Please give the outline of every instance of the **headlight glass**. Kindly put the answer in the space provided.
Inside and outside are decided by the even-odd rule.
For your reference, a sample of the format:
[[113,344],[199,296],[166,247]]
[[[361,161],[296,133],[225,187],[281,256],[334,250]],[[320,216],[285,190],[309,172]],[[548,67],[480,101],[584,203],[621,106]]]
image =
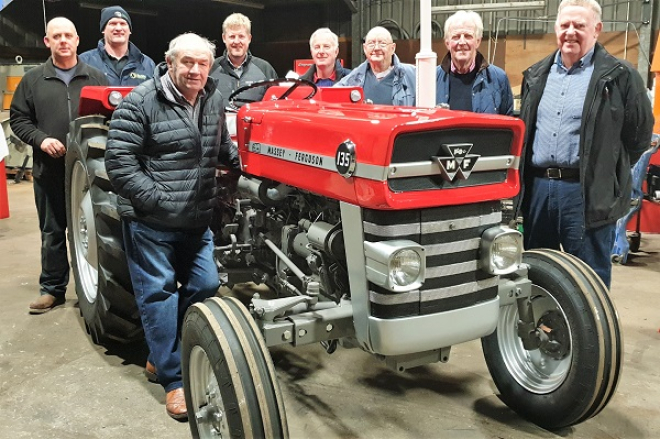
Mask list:
[[391,280],[394,285],[401,286],[405,286],[409,285],[417,280],[420,274],[422,267],[420,255],[415,251],[408,249],[397,251],[390,260],[389,269]]
[[492,262],[498,270],[505,270],[513,265],[517,265],[520,257],[520,243],[516,235],[505,235],[497,238],[493,245],[493,253]]
[[115,107],[119,105],[123,98],[121,92],[115,90],[110,92],[108,96],[108,100],[109,104]]

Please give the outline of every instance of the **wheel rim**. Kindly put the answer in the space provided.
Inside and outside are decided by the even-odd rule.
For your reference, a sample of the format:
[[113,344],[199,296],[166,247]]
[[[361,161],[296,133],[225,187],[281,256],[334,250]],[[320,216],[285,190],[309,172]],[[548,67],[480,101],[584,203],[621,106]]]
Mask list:
[[70,232],[73,236],[75,257],[78,274],[78,282],[89,303],[95,303],[97,295],[98,273],[97,240],[94,219],[93,208],[86,171],[81,162],[77,161],[73,167],[71,182],[71,204],[72,226]]
[[511,376],[523,387],[530,392],[540,394],[546,394],[555,390],[563,384],[569,372],[572,359],[572,346],[571,329],[567,319],[561,307],[553,297],[543,288],[533,284],[531,300],[537,328],[543,324],[545,320],[561,321],[554,330],[557,338],[565,340],[564,354],[559,358],[554,354],[541,348],[530,351],[525,350],[517,333],[518,313],[516,304],[501,308],[498,326],[498,343],[502,352],[502,357]]
[[189,363],[190,391],[194,421],[197,425],[200,438],[229,438],[230,436],[225,407],[223,403],[218,383],[205,350],[199,346],[194,346],[191,351]]

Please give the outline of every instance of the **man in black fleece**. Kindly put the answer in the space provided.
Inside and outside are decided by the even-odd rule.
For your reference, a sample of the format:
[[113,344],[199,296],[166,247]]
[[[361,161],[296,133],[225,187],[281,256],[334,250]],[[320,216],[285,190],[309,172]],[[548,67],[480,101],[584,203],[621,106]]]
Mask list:
[[[229,95],[239,88],[254,82],[278,78],[274,68],[267,61],[252,55],[248,49],[252,39],[251,30],[251,21],[244,15],[237,12],[228,16],[222,24],[222,38],[226,48],[224,54],[216,59],[211,70],[210,76],[218,81],[218,89],[222,94],[224,106],[227,107]],[[265,86],[241,93],[240,98],[258,101],[262,99],[266,90]]]
[[107,81],[102,72],[79,61],[77,57],[79,38],[74,24],[66,18],[58,17],[48,21],[44,41],[52,54],[43,64],[28,71],[21,80],[13,97],[10,109],[10,126],[15,135],[33,148],[33,163],[34,193],[42,239],[41,256],[40,296],[29,305],[29,313],[40,314],[65,303],[65,293],[69,278],[69,267],[67,255],[66,236],[65,170],[66,138],[70,122],[77,117],[81,89],[85,86],[107,85]]

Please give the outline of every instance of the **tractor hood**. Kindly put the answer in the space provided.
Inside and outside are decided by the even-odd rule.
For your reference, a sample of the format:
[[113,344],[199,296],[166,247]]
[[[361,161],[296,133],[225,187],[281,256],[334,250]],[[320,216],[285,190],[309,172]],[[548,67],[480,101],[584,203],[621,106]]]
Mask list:
[[522,121],[510,117],[463,112],[437,108],[431,109],[377,105],[323,102],[312,100],[265,101],[243,106],[237,117],[237,137],[243,172],[257,176],[271,179],[365,207],[380,209],[401,209],[433,206],[448,205],[514,197],[519,191],[519,175],[518,170],[524,130]]

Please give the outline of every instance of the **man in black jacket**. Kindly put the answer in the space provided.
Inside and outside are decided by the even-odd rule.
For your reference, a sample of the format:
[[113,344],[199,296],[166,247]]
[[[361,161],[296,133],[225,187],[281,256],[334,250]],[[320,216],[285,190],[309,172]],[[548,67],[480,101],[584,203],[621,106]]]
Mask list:
[[34,192],[42,239],[41,257],[40,296],[29,305],[29,313],[40,314],[64,303],[69,274],[66,239],[65,168],[66,138],[70,122],[77,116],[81,88],[90,85],[107,85],[103,73],[77,60],[77,53],[79,39],[74,24],[66,18],[58,17],[48,21],[44,42],[51,52],[51,56],[45,63],[28,71],[21,80],[14,94],[10,108],[10,126],[15,135],[33,148],[33,162]]
[[112,115],[105,157],[108,176],[118,196],[119,212],[122,218],[123,236],[130,274],[150,354],[145,371],[163,386],[166,392],[166,412],[178,421],[188,418],[182,386],[179,338],[183,315],[190,305],[215,295],[219,287],[218,273],[213,256],[213,239],[209,227],[216,199],[216,167],[220,161],[234,170],[239,168],[237,151],[229,136],[224,116],[221,96],[214,81],[207,79],[216,47],[206,39],[195,34],[183,34],[173,39],[166,54],[166,62],[157,66],[156,75],[135,88],[124,99]]
[[321,87],[331,87],[351,71],[343,67],[338,59],[339,47],[339,43],[337,35],[328,28],[319,28],[310,36],[310,51],[314,64],[300,77],[310,81]]
[[[276,71],[266,60],[253,56],[249,51],[249,46],[251,42],[251,22],[245,15],[238,13],[233,13],[226,18],[222,26],[222,38],[226,48],[224,54],[216,59],[212,67],[210,76],[218,81],[218,89],[223,97],[223,106],[227,106],[229,96],[237,89],[254,82],[278,78]],[[266,91],[265,87],[253,89],[241,94],[240,98],[257,101],[262,99]]]
[[631,192],[631,167],[650,145],[653,123],[651,105],[640,75],[631,65],[610,55],[596,40],[602,28],[600,5],[594,0],[562,0],[555,25],[559,50],[525,71],[522,89],[521,117],[527,126],[523,175],[524,180],[522,209],[524,224],[525,247],[529,249],[543,247],[563,250],[576,256],[591,266],[609,288],[611,278],[611,255],[616,223],[629,209]]

